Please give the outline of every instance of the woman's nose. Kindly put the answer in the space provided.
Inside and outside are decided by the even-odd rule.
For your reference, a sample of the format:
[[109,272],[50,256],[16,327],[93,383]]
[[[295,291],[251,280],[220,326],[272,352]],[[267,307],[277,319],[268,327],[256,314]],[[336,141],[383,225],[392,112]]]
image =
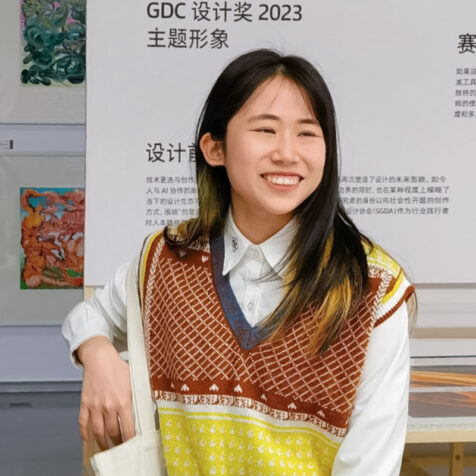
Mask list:
[[271,159],[276,162],[287,163],[294,163],[297,159],[297,153],[294,141],[291,137],[282,136],[277,143],[275,148],[271,155]]

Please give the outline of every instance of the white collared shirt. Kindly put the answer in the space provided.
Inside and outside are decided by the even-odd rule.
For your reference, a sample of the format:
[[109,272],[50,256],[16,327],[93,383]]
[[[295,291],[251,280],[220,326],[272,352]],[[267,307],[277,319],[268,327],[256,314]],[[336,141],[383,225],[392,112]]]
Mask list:
[[[409,378],[409,348],[407,307],[403,304],[393,315],[372,331],[365,361],[347,434],[338,450],[331,476],[399,476],[401,461],[405,441],[408,412]],[[292,238],[296,225],[292,220],[285,227],[259,246],[251,243],[239,232],[230,214],[227,220],[224,239],[225,247],[223,274],[228,274],[231,287],[246,318],[251,325],[255,325],[277,306],[281,298],[281,286],[283,275],[278,265]],[[65,319],[62,328],[63,334],[68,343],[73,364],[78,366],[74,352],[85,340],[98,335],[106,336],[112,341],[125,342],[126,322],[126,277],[128,266],[127,262],[117,270],[112,281],[96,291],[94,297],[75,306]],[[257,282],[254,278],[262,276],[271,269],[275,279]]]
[[224,232],[224,247],[225,251],[222,275],[229,275],[229,281],[242,312],[250,325],[255,326],[277,307],[282,297],[282,287],[284,275],[284,271],[280,265],[287,251],[296,230],[295,220],[293,219],[280,230],[268,239],[259,245],[251,243],[240,231],[234,222],[231,211],[229,211]]

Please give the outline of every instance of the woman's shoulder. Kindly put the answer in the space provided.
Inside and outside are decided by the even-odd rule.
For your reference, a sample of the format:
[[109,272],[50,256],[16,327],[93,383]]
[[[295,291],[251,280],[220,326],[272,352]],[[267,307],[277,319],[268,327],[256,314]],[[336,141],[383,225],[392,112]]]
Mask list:
[[205,251],[209,251],[209,242],[208,237],[200,235],[194,235],[192,228],[193,224],[191,220],[190,220],[179,223],[178,225],[171,225],[151,233],[144,239],[142,250],[142,254],[148,254],[151,249],[158,246],[161,249],[165,244],[170,249],[178,252],[190,249]]
[[380,297],[380,302],[376,317],[376,326],[382,323],[396,311],[415,292],[414,288],[408,279],[401,265],[385,250],[377,244],[369,242],[364,242],[363,244],[367,259],[369,274],[369,278],[378,281],[378,286]]
[[376,243],[365,240],[362,243],[367,259],[367,264],[369,268],[369,271],[387,273],[396,279],[403,272],[402,268],[399,264],[389,253]]

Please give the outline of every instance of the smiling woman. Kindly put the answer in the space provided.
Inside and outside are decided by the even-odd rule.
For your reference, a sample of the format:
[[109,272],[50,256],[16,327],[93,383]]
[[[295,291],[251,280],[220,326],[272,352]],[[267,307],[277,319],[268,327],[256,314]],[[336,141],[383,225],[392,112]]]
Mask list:
[[[139,285],[151,390],[156,404],[168,474],[180,475],[191,474],[314,474],[338,476],[398,475],[405,439],[408,402],[409,354],[406,300],[414,293],[398,264],[357,230],[340,203],[338,188],[338,166],[335,115],[331,96],[319,72],[302,57],[284,56],[269,50],[257,50],[238,57],[225,68],[210,91],[197,127],[195,148],[200,216],[147,237],[140,254]],[[108,447],[107,435],[115,445],[131,437],[133,429],[127,370],[109,341],[125,329],[125,277],[128,265],[122,266],[108,285],[88,302],[79,305],[68,315],[63,329],[73,351],[85,367],[80,425],[84,439],[89,425],[102,449]]]
[[[214,84],[203,110],[196,137],[196,166],[199,202],[199,217],[180,226],[175,237],[166,230],[165,237],[170,246],[184,246],[201,235],[217,236],[223,232],[227,210],[231,204],[233,218],[238,228],[251,242],[260,243],[272,236],[294,217],[298,229],[280,265],[287,273],[287,285],[280,304],[263,323],[269,334],[276,337],[287,331],[309,302],[319,303],[314,314],[314,328],[309,347],[323,351],[335,340],[352,310],[360,305],[368,284],[368,265],[364,245],[371,249],[371,242],[358,231],[341,204],[338,192],[338,164],[335,113],[331,95],[321,75],[308,61],[294,56],[281,56],[273,51],[262,50],[246,54],[229,64]],[[298,182],[292,186],[275,183],[286,180],[290,172]]]
[[201,137],[200,145],[207,163],[212,166],[225,166],[230,184],[232,209],[234,221],[243,234],[255,243],[261,243],[281,229],[292,217],[295,209],[316,190],[321,180],[324,167],[326,148],[322,130],[309,105],[304,92],[292,81],[279,75],[263,83],[237,114],[229,121],[226,136],[226,152],[223,140],[214,140],[209,132]]

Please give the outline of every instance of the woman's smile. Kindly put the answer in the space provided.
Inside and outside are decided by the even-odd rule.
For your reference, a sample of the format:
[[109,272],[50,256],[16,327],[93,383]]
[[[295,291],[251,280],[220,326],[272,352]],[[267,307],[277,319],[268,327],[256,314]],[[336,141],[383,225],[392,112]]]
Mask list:
[[292,186],[297,185],[301,179],[300,175],[288,174],[263,174],[262,177],[268,182],[275,185]]
[[325,163],[326,145],[321,127],[309,104],[309,100],[304,91],[291,80],[279,75],[262,84],[245,104],[231,119],[228,124],[225,141],[222,151],[221,165],[225,166],[231,187],[231,201],[235,222],[245,235],[257,229],[262,229],[269,228],[269,232],[277,230],[289,221],[297,207],[313,193],[320,184]]

